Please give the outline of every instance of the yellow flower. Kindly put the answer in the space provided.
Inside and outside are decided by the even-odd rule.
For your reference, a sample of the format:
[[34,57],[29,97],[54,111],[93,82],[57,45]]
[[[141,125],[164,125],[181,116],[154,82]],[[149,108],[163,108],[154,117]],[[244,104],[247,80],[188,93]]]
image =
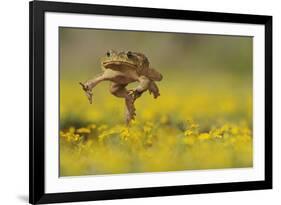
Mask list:
[[152,128],[149,126],[145,125],[143,128],[144,132],[146,132],[146,133],[150,132]]
[[70,127],[69,129],[69,133],[74,133],[75,131],[75,127]]
[[191,129],[196,129],[200,126],[198,124],[194,123],[193,122],[190,126]]
[[154,135],[153,137],[153,135],[149,135],[146,140],[145,142],[147,146],[152,146],[153,142]]
[[77,134],[75,134],[74,136],[73,134],[73,139],[74,141],[78,141],[80,138],[81,137]]
[[129,136],[130,136],[129,129],[127,128],[123,128],[120,133],[121,139],[127,141]]
[[108,127],[108,125],[104,124],[100,126],[99,125],[98,130],[100,132],[106,130]]
[[152,122],[148,121],[149,122],[146,122],[143,128],[143,129],[145,133],[149,133],[152,129],[154,125]]
[[82,128],[84,127],[77,129],[76,132],[80,134],[87,134],[91,133],[90,129],[88,128]]
[[204,141],[202,140],[207,140],[211,139],[211,136],[207,133],[203,133],[199,135],[198,138],[199,140]]
[[98,141],[100,142],[103,142],[106,136],[104,133],[102,135],[101,133],[98,137]]
[[137,125],[138,123],[139,122],[135,119],[134,119],[129,123],[132,125]]
[[95,129],[97,126],[94,124],[90,124],[92,125],[89,125],[90,130],[91,129]]
[[232,134],[236,135],[237,133],[238,135],[239,129],[239,128],[235,126],[233,126],[231,130]]
[[186,130],[184,133],[185,136],[189,136],[193,134],[193,131],[191,130]]

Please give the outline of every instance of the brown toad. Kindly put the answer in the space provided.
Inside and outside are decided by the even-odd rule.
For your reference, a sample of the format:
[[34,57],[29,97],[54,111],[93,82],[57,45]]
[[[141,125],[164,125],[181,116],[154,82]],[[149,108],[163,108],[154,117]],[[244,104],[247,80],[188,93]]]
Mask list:
[[[87,96],[90,103],[92,103],[92,89],[99,83],[103,81],[111,81],[110,90],[111,94],[117,97],[125,98],[126,112],[126,123],[128,124],[135,116],[135,110],[134,103],[136,99],[142,95],[142,93],[148,90],[151,95],[152,93],[155,99],[160,95],[159,90],[155,82],[156,81],[162,81],[162,75],[157,71],[151,67],[147,58],[144,54],[138,52],[134,52],[130,51],[126,52],[123,51],[119,52],[112,50],[106,51],[106,56],[102,58],[101,63],[101,67],[103,72],[95,78],[87,81],[84,83],[79,82]],[[129,90],[125,89],[127,85],[133,82],[139,82],[139,85],[135,89]]]

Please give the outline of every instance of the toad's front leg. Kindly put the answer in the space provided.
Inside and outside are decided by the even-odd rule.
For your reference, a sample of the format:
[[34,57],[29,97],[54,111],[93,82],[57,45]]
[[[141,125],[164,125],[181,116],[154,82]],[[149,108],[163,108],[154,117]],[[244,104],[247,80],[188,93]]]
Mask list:
[[92,101],[92,95],[93,97],[92,90],[98,83],[99,83],[105,80],[106,80],[105,76],[101,74],[97,77],[87,81],[84,83],[79,82],[79,83],[82,87],[83,91],[84,90],[87,97],[91,105]]
[[145,76],[140,76],[138,79],[139,83],[140,81],[139,85],[135,88],[136,89],[130,90],[129,95],[132,95],[134,100],[134,101],[142,95],[142,93],[148,90],[151,80]]

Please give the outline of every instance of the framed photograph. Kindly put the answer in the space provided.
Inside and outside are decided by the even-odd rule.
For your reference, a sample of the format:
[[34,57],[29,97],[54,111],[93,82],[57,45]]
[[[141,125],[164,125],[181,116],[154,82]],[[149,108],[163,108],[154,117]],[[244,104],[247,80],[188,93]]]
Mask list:
[[32,1],[30,5],[30,204],[144,197],[266,189],[272,188],[272,16],[191,11],[68,3]]

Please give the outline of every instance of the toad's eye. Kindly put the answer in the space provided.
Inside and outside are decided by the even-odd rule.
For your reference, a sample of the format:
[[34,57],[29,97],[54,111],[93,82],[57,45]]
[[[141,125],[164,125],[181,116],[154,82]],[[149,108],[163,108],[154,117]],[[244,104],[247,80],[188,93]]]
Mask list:
[[129,58],[133,57],[133,55],[131,51],[128,51],[127,54],[128,59]]
[[107,51],[106,55],[108,56],[106,57],[110,57],[111,54],[110,51]]

